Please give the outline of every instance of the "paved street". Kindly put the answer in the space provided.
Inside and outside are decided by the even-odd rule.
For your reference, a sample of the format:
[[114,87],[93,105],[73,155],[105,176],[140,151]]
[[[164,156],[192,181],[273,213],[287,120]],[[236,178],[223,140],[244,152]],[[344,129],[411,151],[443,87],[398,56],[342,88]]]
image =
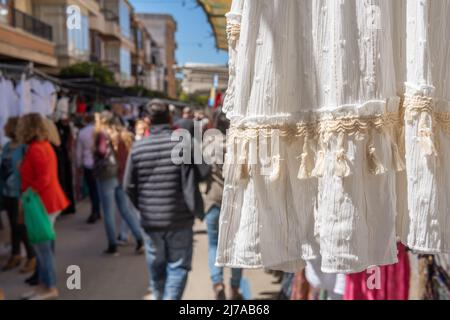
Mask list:
[[[57,223],[57,267],[61,299],[123,299],[130,300],[141,299],[146,292],[148,279],[144,255],[138,256],[134,254],[134,246],[120,247],[120,257],[108,257],[101,254],[106,247],[106,238],[102,222],[92,225],[85,224],[88,210],[87,203],[80,203],[78,207],[78,213],[74,216],[60,218]],[[195,228],[196,232],[194,249],[193,270],[190,275],[184,298],[189,299],[213,299],[207,264],[207,236],[204,224],[198,223]],[[248,281],[252,298],[259,299],[268,299],[278,292],[280,285],[274,283],[274,278],[259,269],[258,271],[245,271],[244,276]],[[18,269],[7,272],[0,272],[0,286],[4,289],[8,299],[17,299],[21,293],[31,290],[22,282],[26,277],[18,273]],[[81,290],[68,290],[66,286],[67,275],[66,270],[69,265],[78,265],[81,269]],[[1,232],[0,241],[3,242],[7,236],[6,232]],[[3,265],[8,256],[2,255],[0,259],[0,264]],[[7,226],[6,214],[2,214],[3,224]]]

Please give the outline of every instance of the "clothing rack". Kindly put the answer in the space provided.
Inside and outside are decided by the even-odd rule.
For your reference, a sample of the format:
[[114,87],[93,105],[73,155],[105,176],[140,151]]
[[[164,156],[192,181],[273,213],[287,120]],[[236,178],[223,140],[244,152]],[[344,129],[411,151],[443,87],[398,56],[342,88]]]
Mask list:
[[21,73],[26,73],[30,75],[36,75],[42,78],[43,79],[53,83],[59,86],[62,82],[60,80],[54,77],[48,75],[41,71],[34,68],[34,64],[30,63],[26,65],[20,65],[8,64],[0,63],[0,73],[1,75],[1,70],[15,71]]

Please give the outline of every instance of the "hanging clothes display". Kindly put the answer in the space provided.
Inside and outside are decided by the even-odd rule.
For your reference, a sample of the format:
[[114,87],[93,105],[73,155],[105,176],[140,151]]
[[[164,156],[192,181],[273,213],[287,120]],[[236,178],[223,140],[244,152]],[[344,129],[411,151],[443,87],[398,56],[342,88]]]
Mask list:
[[[362,271],[373,265],[390,265],[397,262],[397,236],[414,248],[443,250],[450,241],[448,234],[450,220],[444,206],[440,210],[436,206],[437,188],[450,181],[449,173],[438,175],[424,158],[436,159],[433,126],[436,115],[429,113],[435,106],[423,102],[435,97],[408,91],[404,98],[404,83],[408,80],[418,86],[440,84],[439,99],[449,100],[442,91],[450,73],[444,66],[450,55],[444,44],[449,35],[446,18],[450,15],[450,5],[444,0],[427,1],[353,0],[234,0],[227,16],[230,53],[230,78],[224,108],[232,124],[228,137],[224,195],[221,218],[217,264],[230,267],[265,268],[294,272],[302,269],[307,261],[321,257],[321,270],[328,273],[349,273]],[[436,58],[440,61],[434,65],[429,62]],[[427,77],[416,78],[424,71]],[[441,142],[450,143],[448,136]],[[403,134],[404,118],[407,123]]]
[[409,300],[410,278],[410,266],[408,253],[403,245],[398,244],[398,253],[399,261],[396,265],[378,267],[368,271],[346,275],[344,300]]
[[0,146],[4,145],[6,142],[6,138],[4,135],[4,126],[6,123],[8,118],[13,116],[17,116],[17,108],[19,99],[14,89],[13,83],[9,80],[0,75]]
[[407,79],[405,93],[405,116],[404,120],[408,184],[407,188],[409,213],[402,218],[401,240],[408,246],[419,252],[428,253],[450,253],[450,200],[448,194],[450,187],[450,171],[446,165],[450,156],[450,71],[449,67],[450,53],[448,42],[450,38],[450,22],[448,18],[450,13],[450,2],[445,0],[415,0],[407,2]]

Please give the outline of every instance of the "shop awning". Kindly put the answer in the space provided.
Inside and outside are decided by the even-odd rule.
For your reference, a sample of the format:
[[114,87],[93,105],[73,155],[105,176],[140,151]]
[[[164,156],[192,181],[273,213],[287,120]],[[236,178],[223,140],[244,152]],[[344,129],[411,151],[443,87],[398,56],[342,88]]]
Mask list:
[[216,45],[218,49],[226,50],[228,49],[226,29],[226,21],[225,14],[230,10],[232,0],[197,0],[202,7],[205,11],[208,17],[208,19],[212,27],[216,41]]

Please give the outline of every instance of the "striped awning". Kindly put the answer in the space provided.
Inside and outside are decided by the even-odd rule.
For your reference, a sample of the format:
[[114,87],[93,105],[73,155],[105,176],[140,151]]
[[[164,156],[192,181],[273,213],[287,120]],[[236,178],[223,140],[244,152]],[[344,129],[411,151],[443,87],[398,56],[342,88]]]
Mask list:
[[226,29],[226,20],[225,15],[230,9],[232,0],[197,0],[200,5],[202,6],[206,13],[209,21],[212,27],[216,42],[217,49],[227,50],[228,48]]

